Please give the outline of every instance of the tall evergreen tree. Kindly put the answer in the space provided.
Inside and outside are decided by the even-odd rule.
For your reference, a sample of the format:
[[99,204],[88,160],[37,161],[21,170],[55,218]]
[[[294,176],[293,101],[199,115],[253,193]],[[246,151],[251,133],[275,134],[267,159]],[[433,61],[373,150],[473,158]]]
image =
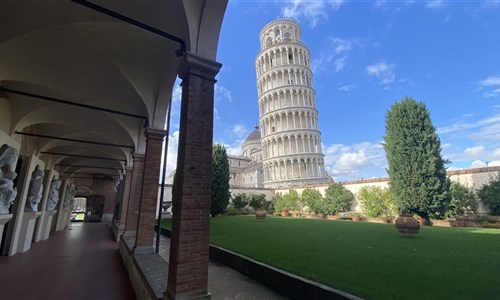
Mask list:
[[429,111],[423,103],[407,97],[400,102],[392,105],[386,116],[385,148],[388,164],[389,184],[401,213],[415,213],[428,222],[430,217],[439,218],[443,217],[450,199],[449,188],[450,183],[446,173],[445,162],[441,156],[441,144],[431,120]]
[[212,180],[211,215],[214,216],[224,212],[228,205],[230,197],[229,186],[230,175],[229,170],[229,164],[226,149],[223,145],[219,144],[213,145],[212,158],[212,163],[213,175]]

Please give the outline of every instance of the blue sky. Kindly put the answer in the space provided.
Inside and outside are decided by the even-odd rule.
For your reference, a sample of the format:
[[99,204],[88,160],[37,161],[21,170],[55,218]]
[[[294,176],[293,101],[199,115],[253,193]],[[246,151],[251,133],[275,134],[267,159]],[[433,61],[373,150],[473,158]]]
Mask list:
[[[339,0],[290,1],[229,1],[221,33],[217,60],[224,65],[217,78],[214,132],[214,141],[224,143],[231,154],[238,154],[242,143],[258,121],[256,78],[254,61],[259,51],[259,34],[262,27],[269,22],[280,17],[296,18],[302,28],[302,40],[310,49],[320,126],[327,171],[338,181],[387,176],[385,154],[381,144],[385,128],[385,115],[391,104],[407,96],[423,101],[428,108],[441,140],[443,157],[452,161],[447,167],[453,169],[500,165],[500,0],[490,1],[346,1]],[[169,170],[175,169],[175,159],[180,88],[174,90],[174,114],[169,149],[171,154],[168,162]]]

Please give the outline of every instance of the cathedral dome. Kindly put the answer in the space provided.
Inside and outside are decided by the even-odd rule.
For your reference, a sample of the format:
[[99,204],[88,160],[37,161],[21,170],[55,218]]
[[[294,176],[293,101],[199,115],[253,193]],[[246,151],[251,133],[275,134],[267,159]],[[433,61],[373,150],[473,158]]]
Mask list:
[[245,141],[245,143],[253,141],[257,141],[260,142],[261,138],[261,133],[258,126],[256,126],[253,131],[249,134]]
[[254,130],[250,133],[245,141],[242,146],[242,156],[249,158],[254,161],[261,161],[262,159],[261,154],[262,150],[261,145],[261,133],[258,126],[255,126]]

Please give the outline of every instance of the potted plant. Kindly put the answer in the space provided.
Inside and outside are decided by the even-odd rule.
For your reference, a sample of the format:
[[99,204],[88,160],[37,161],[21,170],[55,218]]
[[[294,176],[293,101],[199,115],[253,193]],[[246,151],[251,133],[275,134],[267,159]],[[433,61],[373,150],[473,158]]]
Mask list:
[[420,227],[420,223],[414,218],[412,214],[404,213],[403,212],[395,221],[395,223],[396,227],[402,236],[409,237],[413,237],[417,235],[418,235]]
[[274,204],[275,212],[274,214],[278,216],[280,215],[285,217],[289,215],[288,205],[285,202],[285,200],[282,194],[280,193],[276,193],[273,199]]
[[260,194],[258,195],[252,195],[249,204],[255,211],[257,221],[264,221],[267,215],[267,211],[264,209],[264,205],[266,201],[265,196],[264,194]]

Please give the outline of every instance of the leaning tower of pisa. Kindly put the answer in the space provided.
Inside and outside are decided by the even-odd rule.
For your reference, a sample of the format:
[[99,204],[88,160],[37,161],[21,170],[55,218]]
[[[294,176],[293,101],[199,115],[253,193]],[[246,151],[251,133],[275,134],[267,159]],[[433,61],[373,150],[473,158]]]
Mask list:
[[331,181],[324,168],[324,156],[321,148],[321,135],[318,125],[318,113],[315,103],[315,92],[312,85],[312,72],[310,66],[310,54],[308,48],[301,41],[301,28],[295,21],[287,19],[279,19],[268,24],[261,30],[260,37],[261,49],[256,60],[258,99],[260,119],[264,177],[264,186],[271,188],[322,183]]

